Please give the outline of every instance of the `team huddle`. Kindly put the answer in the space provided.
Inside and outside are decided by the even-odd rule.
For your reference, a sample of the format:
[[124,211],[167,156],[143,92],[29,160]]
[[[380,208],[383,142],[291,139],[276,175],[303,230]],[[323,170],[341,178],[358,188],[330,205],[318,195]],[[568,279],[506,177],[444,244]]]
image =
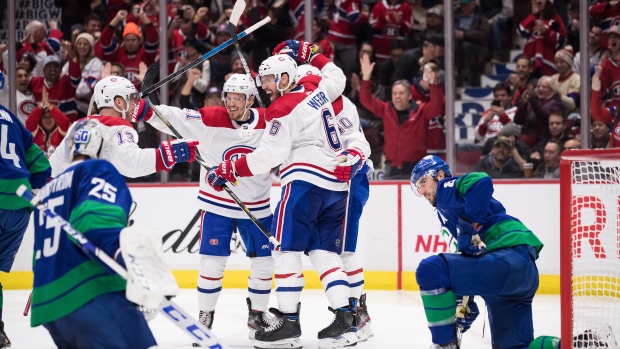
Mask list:
[[[40,193],[36,198],[61,217],[117,263],[131,270],[134,252],[159,254],[157,243],[137,247],[130,237],[137,228],[127,228],[132,196],[122,176],[135,177],[170,169],[177,163],[199,160],[202,166],[197,203],[202,211],[200,257],[197,293],[200,323],[211,333],[233,232],[237,229],[247,249],[251,264],[247,299],[249,336],[256,348],[301,348],[300,296],[305,284],[301,258],[305,252],[317,271],[334,317],[331,323],[318,333],[319,348],[350,347],[373,336],[364,293],[364,269],[355,255],[360,215],[369,196],[370,148],[363,135],[355,106],[342,93],[345,87],[345,74],[310,42],[287,40],[276,47],[272,56],[261,63],[256,81],[250,75],[234,74],[225,82],[222,97],[225,106],[191,110],[153,104],[142,98],[129,80],[112,76],[98,82],[94,90],[95,113],[75,123],[48,162],[28,132],[6,108],[0,106],[0,171],[0,271],[9,272],[33,207],[14,193],[20,184]],[[460,335],[469,328],[479,312],[473,295],[481,296],[488,306],[493,348],[559,348],[558,337],[534,337],[531,303],[539,283],[535,262],[543,246],[536,236],[492,197],[492,179],[478,172],[454,178],[444,160],[428,155],[415,166],[411,179],[413,190],[436,207],[441,223],[458,242],[458,253],[445,253],[422,260],[416,273],[434,349],[459,349]],[[158,293],[135,284],[130,271],[127,282],[106,265],[86,254],[56,221],[37,209],[35,213],[35,232],[31,326],[44,325],[59,348],[151,348],[157,345],[146,321],[149,314],[170,292]],[[156,149],[139,149],[138,136],[130,122],[147,122],[163,133],[185,137],[163,143]],[[281,197],[273,215],[270,208],[271,170],[277,167],[281,182]],[[259,85],[272,101],[268,108],[254,108]],[[231,189],[252,213],[254,221],[228,196]],[[277,308],[267,309],[274,275]],[[0,321],[0,347],[11,345]],[[207,243],[218,238],[219,245]]]

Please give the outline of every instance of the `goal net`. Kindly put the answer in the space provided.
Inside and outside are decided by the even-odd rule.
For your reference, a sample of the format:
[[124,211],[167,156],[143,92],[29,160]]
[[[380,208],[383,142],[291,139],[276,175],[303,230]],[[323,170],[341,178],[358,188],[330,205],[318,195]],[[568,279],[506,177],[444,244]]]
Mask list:
[[560,178],[560,202],[561,222],[560,226],[561,284],[561,329],[562,349],[577,348],[619,348],[615,338],[620,338],[620,149],[610,150],[583,150],[564,152],[562,156]]

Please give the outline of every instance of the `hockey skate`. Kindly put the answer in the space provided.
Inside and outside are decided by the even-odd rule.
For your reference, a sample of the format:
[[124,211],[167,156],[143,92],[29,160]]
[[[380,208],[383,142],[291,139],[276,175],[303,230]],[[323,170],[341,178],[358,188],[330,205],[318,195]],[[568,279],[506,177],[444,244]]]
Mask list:
[[275,319],[268,312],[253,310],[251,305],[251,301],[249,297],[246,300],[248,307],[249,312],[247,325],[250,331],[248,337],[254,341],[256,332],[260,330],[264,330],[270,326],[271,326]]
[[340,308],[335,310],[330,307],[328,309],[336,315],[330,325],[318,333],[319,345],[319,349],[325,349],[347,347],[357,345],[357,338],[356,334],[357,328],[355,327],[356,317],[355,311],[357,307],[357,303],[355,298],[349,298],[350,306]]
[[2,321],[0,321],[0,349],[9,348],[11,348],[11,343],[6,334],[4,330],[4,322]]
[[269,311],[275,316],[270,325],[270,326],[262,330],[258,330],[255,334],[255,349],[269,349],[278,348],[301,349],[302,347],[300,339],[301,335],[301,330],[299,317],[300,311],[300,303],[298,303],[296,314],[285,314],[274,308],[270,308]]
[[371,328],[371,319],[368,313],[366,303],[366,294],[362,294],[359,300],[359,305],[357,308],[356,317],[355,315],[356,320],[355,324],[358,330],[357,329],[356,335],[359,342],[363,342],[374,336],[374,333]]
[[[198,320],[210,330],[212,327],[213,322],[214,318],[214,310],[209,312],[201,311],[200,310],[199,315]],[[193,343],[192,346],[195,347],[202,347],[197,343]]]

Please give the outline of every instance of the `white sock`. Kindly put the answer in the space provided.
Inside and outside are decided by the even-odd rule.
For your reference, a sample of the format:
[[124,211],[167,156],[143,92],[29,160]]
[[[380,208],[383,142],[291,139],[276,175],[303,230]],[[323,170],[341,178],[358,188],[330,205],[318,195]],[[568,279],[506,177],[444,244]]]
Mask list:
[[252,310],[263,311],[267,311],[271,289],[274,270],[274,259],[270,256],[265,257],[257,257],[251,258],[251,272],[248,281],[248,291],[252,306]]
[[324,290],[332,308],[335,309],[348,306],[349,302],[348,301],[350,294],[347,275],[344,271],[344,267],[342,261],[339,256],[335,253],[323,250],[314,250],[309,253],[310,260],[319,274],[322,284]]
[[272,251],[272,255],[274,259],[275,267],[275,274],[276,294],[279,310],[284,313],[296,313],[301,291],[302,291],[305,284],[305,279],[302,271],[301,252],[290,252]]
[[343,262],[345,271],[348,277],[348,281],[350,290],[350,296],[359,300],[359,299],[363,292],[364,282],[364,271],[362,266],[356,256],[353,252],[343,252],[340,256]]
[[228,257],[200,255],[200,260],[198,284],[197,290],[198,304],[199,310],[207,312],[214,310],[218,299],[222,289],[222,280],[224,273],[226,262]]

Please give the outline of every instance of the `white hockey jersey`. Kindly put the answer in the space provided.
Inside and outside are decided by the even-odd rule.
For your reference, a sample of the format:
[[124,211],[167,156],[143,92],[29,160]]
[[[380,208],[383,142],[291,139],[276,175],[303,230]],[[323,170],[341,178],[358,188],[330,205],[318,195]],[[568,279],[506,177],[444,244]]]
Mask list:
[[345,84],[345,77],[343,71],[321,54],[313,59],[312,64],[321,70],[321,76],[310,75],[301,79],[293,90],[275,100],[269,107],[266,114],[267,126],[259,147],[253,152],[235,162],[235,169],[241,177],[265,173],[280,164],[280,178],[283,186],[294,180],[301,180],[329,190],[338,191],[348,191],[347,183],[337,180],[333,173],[337,164],[336,155],[345,149],[338,134],[337,121],[331,102],[335,101],[343,92]]
[[368,159],[371,153],[371,149],[369,144],[365,138],[361,126],[358,113],[357,108],[346,96],[342,96],[332,103],[338,122],[340,137],[345,149],[355,148],[361,151],[364,155],[365,159]]
[[[235,161],[252,152],[259,145],[265,129],[265,108],[250,109],[251,117],[247,122],[241,123],[231,120],[225,107],[206,107],[199,110],[182,109],[161,105],[156,107],[165,119],[185,138],[199,140],[198,150],[204,161],[210,166],[216,166],[224,160]],[[267,172],[253,177],[239,178],[237,187],[231,185],[227,185],[252,212],[258,219],[271,215],[270,198],[271,180],[269,170]],[[222,216],[239,219],[248,219],[248,217],[230,197],[225,191],[217,192],[206,181],[207,170],[201,166],[201,176],[199,193],[197,197],[199,208]],[[172,134],[170,130],[157,116],[153,115],[148,121],[151,125],[162,132]]]
[[[16,89],[17,104],[17,110],[13,111],[15,116],[25,125],[25,122],[28,116],[37,105],[34,100],[34,96],[29,90],[27,94],[23,93]],[[7,83],[9,77],[5,76],[5,82],[6,86],[0,93],[0,103],[8,108],[9,102],[9,90],[8,84],[13,82]]]
[[[133,178],[148,175],[160,170],[167,170],[161,157],[159,149],[155,148],[145,149],[138,148],[138,134],[129,122],[120,117],[92,115],[88,117],[95,119],[104,125],[101,127],[104,140],[99,158],[107,160],[112,163],[119,172],[124,176]],[[61,173],[70,165],[67,160],[68,150],[68,143],[66,137],[52,155],[49,160],[52,167],[52,177],[55,177]],[[75,122],[66,134],[70,134],[72,129],[76,124]]]

